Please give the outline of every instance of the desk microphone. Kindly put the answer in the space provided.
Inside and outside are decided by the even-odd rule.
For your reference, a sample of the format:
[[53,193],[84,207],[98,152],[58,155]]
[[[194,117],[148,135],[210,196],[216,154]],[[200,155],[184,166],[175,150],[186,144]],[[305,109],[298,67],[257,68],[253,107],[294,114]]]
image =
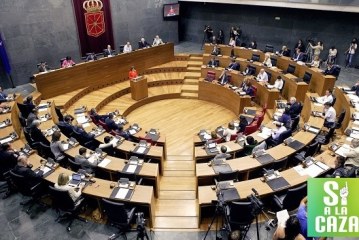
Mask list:
[[252,191],[255,195],[256,196],[260,195],[259,194],[258,191],[254,188],[251,189]]

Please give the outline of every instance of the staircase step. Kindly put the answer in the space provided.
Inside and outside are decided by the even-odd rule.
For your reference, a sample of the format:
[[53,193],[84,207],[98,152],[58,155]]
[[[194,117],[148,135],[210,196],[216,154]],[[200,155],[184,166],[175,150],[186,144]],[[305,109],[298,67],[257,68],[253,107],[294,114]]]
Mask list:
[[170,161],[166,160],[165,162],[164,160],[163,169],[166,171],[172,170],[181,171],[179,170],[188,171],[194,171],[195,169],[195,163],[193,160],[187,161]]
[[188,67],[200,67],[204,64],[203,63],[202,61],[188,61]]
[[169,161],[192,161],[193,159],[193,155],[167,155],[167,156],[166,160]]
[[198,79],[185,79],[184,82],[185,85],[198,85]]
[[187,177],[191,177],[195,176],[195,170],[182,170],[178,171],[174,170],[164,170],[163,172],[163,176],[174,177],[183,177],[181,176]]
[[187,66],[187,71],[192,72],[201,72],[201,66],[189,66],[188,68]]
[[182,92],[190,92],[197,93],[198,91],[199,86],[197,85],[183,85],[181,91]]
[[184,92],[182,92],[180,96],[182,97],[180,98],[191,99],[198,99],[198,93]]
[[159,199],[163,200],[167,199],[168,200],[192,200],[196,199],[196,191],[160,191],[159,194]]
[[184,78],[186,79],[197,78],[201,77],[201,73],[200,71],[198,72],[187,72],[186,71],[185,76]]
[[154,227],[157,231],[158,228],[163,229],[198,229],[198,217],[155,217],[154,223]]
[[155,215],[156,217],[161,216],[174,217],[172,216],[185,217],[193,217],[197,216],[198,208],[198,204],[196,199],[185,200],[175,199],[157,199],[155,210]]
[[202,61],[203,59],[203,55],[200,55],[196,56],[192,55],[189,57],[190,61]]
[[196,191],[197,187],[197,181],[195,177],[172,177],[162,176],[161,179],[160,183],[160,187],[161,191],[170,190],[174,190],[179,191],[183,190],[184,191]]

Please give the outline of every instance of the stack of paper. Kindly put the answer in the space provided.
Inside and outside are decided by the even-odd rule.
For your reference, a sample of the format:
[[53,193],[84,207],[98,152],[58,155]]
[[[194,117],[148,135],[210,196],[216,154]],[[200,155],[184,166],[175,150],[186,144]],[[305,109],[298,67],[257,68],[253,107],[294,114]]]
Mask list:
[[137,153],[142,154],[145,152],[146,148],[147,147],[140,147],[137,149]]
[[137,165],[130,164],[127,169],[126,172],[130,173],[134,173],[137,167]]
[[111,160],[104,158],[106,159],[104,159],[97,165],[104,168],[105,167],[111,162]]
[[130,189],[124,188],[120,188],[117,193],[115,197],[115,198],[120,199],[125,199],[127,194],[129,190]]

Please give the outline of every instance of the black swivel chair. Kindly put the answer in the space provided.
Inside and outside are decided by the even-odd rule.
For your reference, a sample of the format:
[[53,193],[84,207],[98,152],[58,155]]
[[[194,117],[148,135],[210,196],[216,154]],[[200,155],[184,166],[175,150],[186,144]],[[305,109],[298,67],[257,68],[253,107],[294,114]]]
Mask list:
[[300,117],[299,115],[297,116],[296,117],[292,119],[291,131],[294,132],[298,130],[298,126],[300,121]]
[[338,129],[342,127],[342,123],[345,117],[346,111],[344,108],[341,113],[339,115],[335,124],[335,129]]
[[277,212],[282,210],[284,209],[288,210],[288,212],[292,211],[298,208],[301,201],[307,194],[307,186],[308,185],[305,184],[301,185],[301,186],[289,189],[288,190],[285,194],[279,195],[279,196],[275,194],[273,197],[273,211]]
[[277,64],[277,58],[272,58],[271,56],[270,60],[271,59],[272,66],[276,66]]
[[292,131],[290,129],[285,131],[279,135],[278,139],[274,140],[275,139],[269,138],[267,141],[267,145],[272,147],[275,146],[279,145],[279,144],[283,143],[283,141],[292,135]]
[[260,55],[258,54],[252,54],[252,56],[251,60],[254,62],[259,62],[260,60]]
[[115,239],[121,235],[122,236],[127,240],[126,231],[130,230],[130,225],[132,220],[134,216],[135,209],[134,207],[130,208],[125,207],[124,203],[114,202],[106,199],[102,199],[102,210],[104,214],[106,214],[108,221],[112,226],[116,226],[119,230],[119,234],[113,234],[110,238],[111,240]]
[[330,128],[326,135],[319,135],[315,138],[316,139],[314,140],[319,142],[319,152],[321,151],[321,147],[322,145],[326,145],[331,141],[329,140],[333,139],[335,131],[335,127],[331,128]]
[[272,75],[271,73],[266,71],[268,78],[268,82],[270,82]]
[[303,81],[308,84],[309,84],[312,77],[312,74],[307,72],[306,71],[303,77]]
[[19,117],[19,121],[21,125],[22,128],[25,128],[27,126],[26,122],[28,121],[22,116],[21,112],[18,117]]
[[274,49],[273,45],[266,44],[264,51],[266,54],[266,52],[270,52],[273,53]]
[[288,157],[285,157],[277,161],[274,161],[272,165],[269,169],[272,169],[277,171],[281,171],[285,170],[287,165],[288,159]]
[[294,74],[296,67],[293,65],[289,64],[287,69],[286,72],[287,73]]
[[69,167],[70,167],[72,171],[77,172],[78,172],[79,169],[81,169],[81,164],[77,163],[69,158],[68,161]]
[[241,235],[240,239],[245,239],[245,238],[250,227],[255,218],[253,214],[253,204],[250,202],[231,202],[228,208],[228,212],[227,213],[230,226],[232,231],[239,230]]
[[49,158],[55,159],[55,157],[51,150],[50,146],[45,144],[41,142],[40,141],[39,154],[39,155],[46,159]]
[[24,135],[27,142],[33,150],[34,149],[39,150],[40,146],[40,142],[35,142],[31,137],[29,133],[27,128],[23,128]]
[[314,142],[310,144],[310,145],[300,152],[295,155],[293,160],[292,163],[293,166],[296,165],[301,162],[305,160],[304,159],[310,156],[316,155],[315,154],[318,152],[319,148],[319,143],[318,141],[314,141]]
[[249,72],[248,75],[255,75],[256,73],[256,67],[249,65],[248,68],[249,68]]
[[26,213],[30,213],[31,209],[38,201],[41,197],[43,193],[43,187],[42,182],[39,182],[34,185],[30,185],[30,184],[26,178],[13,172],[12,170],[9,171],[10,177],[11,185],[19,192],[24,196],[29,197],[31,198],[26,201],[24,201],[19,204],[22,205],[29,205],[26,211]]
[[217,178],[215,179],[218,181],[230,181],[228,180],[238,181],[238,178],[239,172],[237,169],[236,171],[228,172],[219,172],[219,174]]
[[[70,196],[68,191],[67,190],[57,189],[55,187],[49,186],[49,190],[52,200],[52,205],[55,210],[56,210],[57,216],[56,222],[59,222],[66,219],[70,221],[66,229],[70,232],[71,230],[71,226],[74,220],[76,219],[80,220],[84,222],[88,221],[78,216],[79,213],[84,202],[84,198],[80,197],[75,203],[73,200]],[[65,212],[62,215],[61,212]]]

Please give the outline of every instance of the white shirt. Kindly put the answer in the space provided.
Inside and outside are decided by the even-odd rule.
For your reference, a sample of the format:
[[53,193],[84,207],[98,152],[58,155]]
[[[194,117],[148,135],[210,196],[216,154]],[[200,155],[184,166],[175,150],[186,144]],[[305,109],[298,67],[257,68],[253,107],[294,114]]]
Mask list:
[[287,130],[286,127],[282,126],[281,127],[273,131],[271,137],[272,135],[273,140],[277,140],[279,138],[280,134],[286,131]]
[[272,67],[272,63],[270,58],[268,58],[262,63],[264,64],[268,67]]
[[233,46],[234,48],[235,44],[235,40],[230,40],[229,45],[229,46]]
[[355,52],[357,48],[357,44],[352,44],[351,42],[349,49],[349,54],[355,54]]
[[236,129],[232,129],[234,130],[228,128],[224,130],[223,134],[225,137],[226,142],[230,141],[231,135],[235,135],[237,133]]
[[129,45],[126,44],[123,49],[123,53],[127,53],[132,52],[132,47],[133,46]]
[[260,82],[268,82],[268,76],[266,72],[263,72],[263,73],[264,74],[260,73],[257,75],[257,81]]
[[75,188],[68,185],[67,184],[65,185],[59,186],[56,182],[54,186],[57,189],[64,190],[68,191],[70,196],[74,202],[81,196],[81,190],[75,191]]
[[334,50],[330,49],[329,50],[329,56],[334,57],[337,55],[337,49],[332,49]]
[[330,107],[326,110],[324,110],[325,114],[325,116],[324,117],[327,122],[335,122],[336,118],[336,112],[334,108],[332,107]]
[[274,84],[274,88],[279,89],[277,90],[281,90],[283,87],[283,80],[281,79],[276,79],[275,83]]
[[333,101],[333,97],[331,94],[328,96],[326,95],[318,98],[319,102],[323,104],[327,102],[332,103]]
[[151,45],[155,46],[159,46],[157,45],[163,44],[163,43],[162,39],[158,38],[154,38],[153,44]]

